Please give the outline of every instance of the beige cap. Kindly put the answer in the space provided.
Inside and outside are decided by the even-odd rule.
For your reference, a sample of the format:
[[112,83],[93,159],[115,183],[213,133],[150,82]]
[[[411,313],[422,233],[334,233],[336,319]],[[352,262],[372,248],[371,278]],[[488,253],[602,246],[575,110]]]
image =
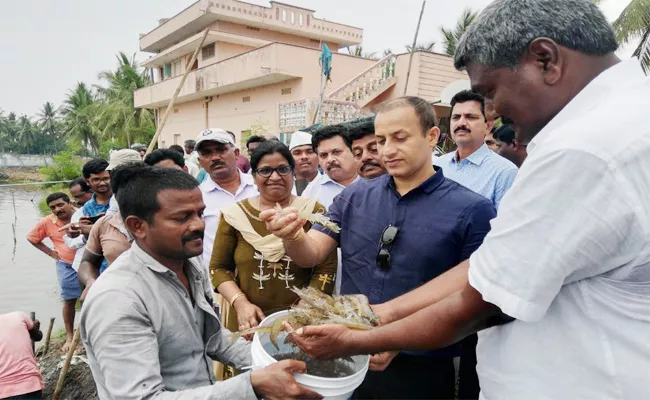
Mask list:
[[113,151],[110,155],[109,165],[106,169],[107,171],[111,171],[119,166],[130,163],[142,163],[143,161],[138,151],[130,149],[122,149],[120,150]]
[[195,149],[196,151],[200,147],[201,143],[208,141],[213,141],[224,144],[231,144],[234,148],[236,145],[232,137],[228,132],[222,129],[218,128],[210,128],[202,131],[198,136],[196,140]]
[[291,150],[296,147],[307,145],[312,145],[312,135],[306,132],[296,131],[291,136],[289,148]]

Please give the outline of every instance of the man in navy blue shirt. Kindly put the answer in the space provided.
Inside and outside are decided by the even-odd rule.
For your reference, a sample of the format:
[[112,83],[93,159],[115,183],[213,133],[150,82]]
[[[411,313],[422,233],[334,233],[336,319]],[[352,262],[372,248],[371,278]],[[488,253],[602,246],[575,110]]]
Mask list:
[[[388,174],[371,181],[360,181],[346,189],[336,197],[327,215],[342,228],[338,234],[317,225],[306,235],[302,230],[305,221],[291,208],[277,218],[273,209],[260,215],[266,221],[270,231],[283,238],[287,253],[298,265],[309,266],[317,264],[338,245],[341,249],[343,262],[342,294],[366,294],[372,304],[384,303],[420,286],[466,259],[479,247],[490,228],[489,221],[496,216],[492,202],[444,177],[442,170],[432,167],[432,150],[438,141],[439,129],[435,127],[433,107],[424,100],[413,96],[388,101],[378,107],[375,122],[377,149]],[[423,352],[382,353],[371,360],[371,371],[355,394],[355,398],[422,398],[445,399],[454,397],[454,376],[453,357],[460,355],[460,347],[454,346],[442,350]]]

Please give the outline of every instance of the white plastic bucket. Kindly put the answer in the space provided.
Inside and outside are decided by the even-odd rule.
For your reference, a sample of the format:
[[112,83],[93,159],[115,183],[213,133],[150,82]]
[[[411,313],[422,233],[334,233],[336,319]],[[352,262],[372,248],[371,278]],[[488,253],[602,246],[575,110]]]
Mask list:
[[[357,387],[360,386],[364,379],[369,367],[369,355],[353,356],[355,373],[349,376],[337,378],[327,378],[304,374],[294,374],[296,381],[303,386],[308,388],[322,395],[328,400],[346,400],[350,398]],[[276,354],[291,349],[290,345],[283,344],[285,334],[281,333],[277,340],[280,350],[276,350],[270,342],[269,335],[256,333],[253,339],[251,349],[253,365],[265,367],[278,361],[270,354]],[[265,318],[259,325],[271,325],[276,318],[286,316],[289,311],[280,311]]]

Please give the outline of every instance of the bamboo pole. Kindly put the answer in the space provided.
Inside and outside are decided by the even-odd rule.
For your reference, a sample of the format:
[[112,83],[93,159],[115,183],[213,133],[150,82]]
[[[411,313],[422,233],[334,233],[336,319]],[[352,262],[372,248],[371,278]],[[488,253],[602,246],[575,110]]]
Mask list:
[[65,377],[67,373],[70,366],[71,360],[78,345],[80,340],[80,327],[77,327],[74,334],[72,342],[69,349],[58,379],[57,383],[52,399],[55,400],[59,400],[64,385]]
[[51,338],[51,334],[54,326],[55,319],[53,316],[50,320],[48,329],[45,340],[44,347],[44,351],[40,354],[42,354],[42,356],[46,355],[49,349],[50,342]]
[[181,90],[192,67],[198,56],[199,51],[201,50],[210,30],[206,29],[203,36],[190,61],[186,66],[186,69],[179,84],[174,93],[172,98],[169,103],[167,108],[158,126],[155,134],[147,149],[146,154],[150,154],[152,151],[165,124],[170,112],[173,107],[178,96]]
[[[30,318],[32,321],[32,322],[36,320],[36,316],[35,312],[30,312]],[[31,340],[32,351],[35,355],[35,341],[33,340]]]
[[404,89],[403,96],[406,96],[410,75],[413,57],[417,43],[417,40],[419,32],[421,22],[426,3],[426,0],[423,0],[421,11],[419,17],[418,22],[410,55],[409,60],[408,67]]

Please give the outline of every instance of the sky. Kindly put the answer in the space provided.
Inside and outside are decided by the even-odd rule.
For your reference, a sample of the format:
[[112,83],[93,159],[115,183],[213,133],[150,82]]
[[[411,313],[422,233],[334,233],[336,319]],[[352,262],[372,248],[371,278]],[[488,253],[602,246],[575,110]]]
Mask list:
[[[47,100],[59,107],[67,94],[80,81],[93,85],[99,83],[97,76],[101,71],[114,69],[117,64],[116,55],[122,51],[143,61],[151,54],[139,53],[138,34],[148,32],[157,26],[158,19],[173,16],[191,4],[194,0],[63,0],[57,1],[35,0],[4,0],[0,6],[0,47],[3,51],[0,73],[0,110],[35,116]],[[396,52],[403,52],[406,45],[412,42],[422,2],[418,0],[283,0],[283,2],[314,10],[316,17],[354,26],[364,29],[364,52],[381,52],[389,48]],[[427,0],[419,36],[419,43],[434,41],[439,45],[441,41],[439,26],[452,27],[465,8],[480,9],[492,0]],[[630,0],[603,0],[601,8],[611,22],[617,17]],[[629,58],[634,48],[633,43],[619,49],[619,56]],[[246,0],[255,4],[270,6],[267,0]]]

